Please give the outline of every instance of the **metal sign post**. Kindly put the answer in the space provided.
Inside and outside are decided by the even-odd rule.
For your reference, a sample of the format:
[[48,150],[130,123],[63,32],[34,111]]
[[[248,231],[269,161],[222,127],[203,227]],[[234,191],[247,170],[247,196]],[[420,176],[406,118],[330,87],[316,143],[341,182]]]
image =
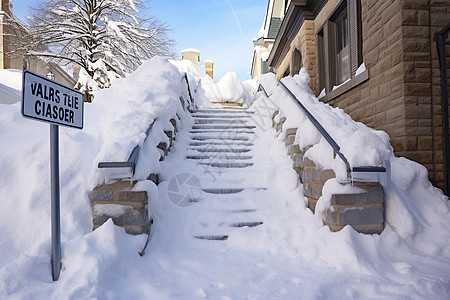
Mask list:
[[80,92],[67,87],[47,78],[26,70],[23,74],[22,101],[22,114],[24,117],[48,123],[50,123],[50,162],[51,184],[51,215],[52,251],[51,257],[52,275],[54,282],[59,279],[61,267],[61,240],[60,217],[60,187],[59,164],[59,125],[81,129],[83,128],[84,108],[83,96]]
[[51,258],[52,268],[52,275],[54,282],[59,279],[61,267],[61,241],[60,218],[60,187],[59,164],[59,129],[58,125],[50,124],[50,156],[51,190],[51,221],[52,243],[52,254]]

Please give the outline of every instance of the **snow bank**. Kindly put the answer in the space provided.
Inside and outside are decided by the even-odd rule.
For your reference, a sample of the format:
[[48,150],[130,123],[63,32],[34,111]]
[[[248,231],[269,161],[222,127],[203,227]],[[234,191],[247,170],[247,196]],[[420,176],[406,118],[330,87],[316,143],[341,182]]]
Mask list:
[[[145,138],[145,133],[150,124],[155,121],[150,137],[145,142],[150,144],[142,148],[141,156],[146,158],[138,161],[136,168],[135,179],[140,180],[145,179],[150,173],[158,173],[160,167],[159,156],[156,146],[161,142],[169,143],[164,131],[172,130],[172,126],[169,121],[172,117],[178,121],[177,115],[184,120],[187,116],[180,101],[180,95],[186,101],[188,100],[187,87],[183,75],[176,66],[170,63],[168,59],[162,58],[154,58],[142,66],[132,74],[126,78],[115,80],[110,88],[98,91],[93,102],[94,107],[103,110],[97,124],[89,124],[97,129],[100,134],[101,148],[93,163],[112,161],[126,161],[133,148],[137,145],[143,146]],[[104,177],[101,170],[96,169],[92,182],[96,184],[100,183]]]
[[206,75],[201,78],[200,89],[202,89],[204,94],[206,98],[210,99],[211,102],[229,102],[250,105],[254,95],[255,91],[254,84],[248,82],[246,83],[242,83],[234,72],[228,72],[216,83],[213,79]]
[[22,77],[22,71],[13,69],[0,69],[0,104],[11,104],[16,103],[21,101]]

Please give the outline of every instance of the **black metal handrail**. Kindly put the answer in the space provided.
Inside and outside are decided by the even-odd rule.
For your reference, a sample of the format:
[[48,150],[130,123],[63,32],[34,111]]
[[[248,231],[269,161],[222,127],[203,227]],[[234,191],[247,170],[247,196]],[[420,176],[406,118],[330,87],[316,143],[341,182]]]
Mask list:
[[[98,168],[131,168],[132,175],[134,175],[135,171],[135,169],[139,155],[141,146],[140,145],[136,145],[132,151],[127,161],[125,162],[99,162],[98,164]],[[147,130],[146,131],[146,136],[144,140],[145,141],[148,137],[157,119],[155,119],[149,126]]]
[[[98,164],[98,168],[131,168],[131,172],[133,176],[135,172],[135,169],[139,155],[141,147],[140,145],[136,145],[133,149],[127,161],[125,162],[99,162]],[[186,81],[190,99],[192,105],[194,105],[194,100],[191,94],[190,89],[188,78],[186,73],[184,73],[183,77]],[[144,141],[144,143],[147,139],[157,119],[157,118],[152,121],[152,122],[147,129],[145,133],[146,135]]]
[[190,99],[190,103],[191,105],[195,105],[194,102],[194,100],[191,93],[190,86],[188,78],[187,73],[184,73],[183,79],[184,78],[185,80],[187,85],[189,97]]
[[345,164],[347,169],[347,173],[354,172],[366,172],[370,173],[379,172],[386,172],[386,168],[378,166],[367,166],[351,167],[347,159],[344,155],[340,150],[340,146],[336,142],[311,113],[292,92],[282,81],[277,84],[281,86],[300,108],[310,121],[329,144],[333,149],[334,153],[338,155]]
[[446,58],[446,40],[448,36],[450,29],[450,23],[440,31],[435,33],[434,40],[436,43],[438,55],[440,66],[441,88],[441,99],[442,119],[443,141],[443,149],[444,171],[444,192],[448,197],[450,194],[450,162],[449,127],[448,93],[447,73]]

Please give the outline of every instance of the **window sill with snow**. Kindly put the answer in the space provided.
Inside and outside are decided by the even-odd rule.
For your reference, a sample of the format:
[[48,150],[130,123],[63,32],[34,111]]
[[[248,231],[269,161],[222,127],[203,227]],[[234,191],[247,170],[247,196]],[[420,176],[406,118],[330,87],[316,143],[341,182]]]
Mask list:
[[369,79],[368,72],[368,70],[366,70],[361,73],[353,77],[352,78],[341,85],[337,87],[327,94],[322,97],[318,97],[321,102],[327,103],[341,95],[361,84]]

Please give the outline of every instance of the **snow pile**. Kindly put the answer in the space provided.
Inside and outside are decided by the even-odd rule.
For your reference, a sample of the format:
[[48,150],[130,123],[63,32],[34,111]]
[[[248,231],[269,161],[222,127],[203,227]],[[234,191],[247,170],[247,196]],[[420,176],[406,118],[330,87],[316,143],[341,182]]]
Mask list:
[[191,94],[195,97],[195,106],[198,108],[207,108],[211,107],[211,102],[206,96],[204,90],[200,86],[201,79],[199,71],[199,66],[195,64],[188,60],[183,60],[179,61],[171,61],[171,63],[175,65],[182,73],[186,73],[188,76],[188,80],[190,87]]
[[18,70],[10,69],[0,69],[0,104],[12,104],[20,101],[22,85],[22,71]]
[[[157,57],[149,61],[128,77],[123,79],[117,79],[109,89],[99,90],[93,102],[94,107],[103,110],[102,116],[98,120],[98,124],[89,124],[97,129],[100,135],[97,139],[101,140],[101,148],[93,163],[103,162],[127,161],[128,157],[136,145],[143,146],[140,155],[140,159],[136,167],[135,179],[139,180],[146,179],[149,173],[158,173],[160,166],[159,160],[160,154],[156,147],[161,142],[169,143],[168,138],[163,132],[173,130],[170,119],[174,119],[179,122],[178,118],[185,119],[187,115],[180,100],[181,96],[186,104],[189,98],[186,82],[178,68],[166,59]],[[93,183],[98,184],[104,179],[103,170],[96,169],[94,176]],[[146,129],[154,122],[150,137],[146,139]],[[148,145],[143,145],[145,140]]]
[[255,90],[251,83],[242,83],[234,72],[228,72],[216,83],[213,79],[208,76],[201,77],[201,83],[200,88],[204,91],[204,95],[212,102],[228,102],[249,105],[251,102],[255,93]]

